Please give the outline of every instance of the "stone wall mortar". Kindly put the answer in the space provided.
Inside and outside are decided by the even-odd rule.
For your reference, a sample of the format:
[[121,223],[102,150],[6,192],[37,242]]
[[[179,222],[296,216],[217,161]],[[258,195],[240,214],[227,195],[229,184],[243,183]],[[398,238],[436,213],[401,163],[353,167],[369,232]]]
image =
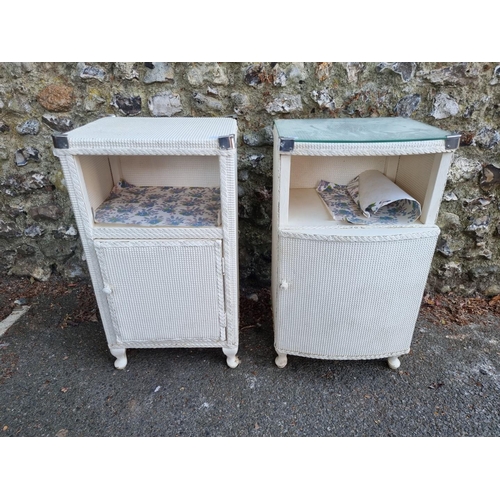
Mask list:
[[275,118],[295,118],[406,116],[462,135],[461,146],[454,157],[438,221],[442,231],[428,283],[429,291],[495,295],[500,289],[500,63],[424,63],[420,62],[342,63],[261,63],[249,62],[227,63],[93,63],[0,63],[0,253],[2,257],[2,273],[28,276],[45,281],[54,272],[71,279],[88,276],[80,242],[59,162],[53,155],[51,135],[56,131],[67,131],[109,114],[120,116],[232,116],[238,120],[239,135],[238,154],[240,251],[241,281],[266,286],[270,282],[272,198],[272,125]]

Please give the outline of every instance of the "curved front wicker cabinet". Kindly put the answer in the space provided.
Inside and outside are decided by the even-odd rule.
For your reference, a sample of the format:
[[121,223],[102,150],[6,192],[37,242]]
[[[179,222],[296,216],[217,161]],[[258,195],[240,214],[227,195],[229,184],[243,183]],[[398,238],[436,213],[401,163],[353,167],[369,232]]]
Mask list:
[[290,355],[315,358],[348,360],[386,358],[392,369],[400,367],[399,356],[409,352],[422,297],[440,230],[435,224],[453,152],[459,145],[459,136],[407,118],[355,118],[350,119],[304,119],[276,120],[274,128],[273,248],[272,293],[277,367],[284,368]]
[[229,118],[128,118],[106,117],[64,134],[54,136],[54,153],[60,159],[87,260],[108,344],[118,369],[127,365],[126,348],[221,347],[231,368],[238,365],[238,280],[237,255],[236,120]]

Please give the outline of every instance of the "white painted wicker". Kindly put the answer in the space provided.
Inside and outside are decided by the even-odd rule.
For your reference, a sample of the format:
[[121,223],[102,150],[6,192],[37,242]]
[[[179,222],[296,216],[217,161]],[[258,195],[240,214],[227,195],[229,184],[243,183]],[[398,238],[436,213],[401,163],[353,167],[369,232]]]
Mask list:
[[310,357],[334,359],[366,359],[396,356],[408,352],[430,264],[439,232],[437,228],[422,228],[411,233],[402,235],[395,233],[370,237],[353,235],[329,236],[290,234],[280,231],[278,252],[281,257],[278,270],[280,292],[277,297],[276,348],[279,352]]
[[[67,148],[55,148],[54,153],[60,159],[87,260],[110,351],[116,358],[115,367],[126,367],[125,348],[176,347],[218,347],[223,349],[229,366],[237,367],[238,331],[237,199],[235,139],[237,134],[236,120],[227,118],[124,118],[106,117],[65,134]],[[116,182],[122,179],[139,186],[220,187],[220,225],[203,227],[147,226],[95,223],[93,214],[109,195]],[[220,146],[219,137],[232,138]]]
[[[286,366],[288,354],[323,359],[366,359],[387,358],[392,369],[399,366],[398,356],[409,352],[415,324],[439,232],[435,224],[452,154],[446,147],[444,140],[407,141],[371,143],[303,142],[296,138],[292,151],[280,151],[280,133],[274,128],[273,237],[272,292],[275,335],[276,363],[280,368]],[[422,205],[422,215],[417,222],[409,224],[359,226],[334,219],[314,190],[321,179],[344,185],[365,170],[379,170]],[[303,120],[302,131],[307,125],[307,120]]]
[[117,345],[144,345],[160,347],[179,346],[186,342],[192,344],[213,345],[226,340],[224,295],[222,265],[222,240],[113,240],[109,239],[94,241],[105,288],[108,287],[108,302],[114,328],[117,333]]

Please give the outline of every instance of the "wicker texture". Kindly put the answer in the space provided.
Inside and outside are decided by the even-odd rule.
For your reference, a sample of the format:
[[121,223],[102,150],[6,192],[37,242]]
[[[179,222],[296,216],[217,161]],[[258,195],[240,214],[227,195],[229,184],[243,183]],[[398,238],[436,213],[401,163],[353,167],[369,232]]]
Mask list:
[[108,299],[113,325],[117,333],[118,345],[123,342],[153,341],[160,344],[164,340],[179,341],[183,339],[225,340],[225,319],[221,261],[221,241],[183,240],[170,241],[158,240],[135,241],[121,240],[104,240],[95,242],[104,284],[111,290]]
[[[227,357],[228,366],[234,367],[239,362],[235,357],[238,346],[238,303],[236,149],[220,149],[218,136],[237,135],[236,121],[232,119],[204,118],[161,119],[153,118],[105,118],[68,133],[69,149],[54,149],[54,154],[60,158],[76,220],[80,233],[108,344],[113,355],[121,357],[116,366],[123,369],[126,364],[125,347],[222,347]],[[94,224],[93,211],[103,202],[117,178],[127,175],[131,181],[157,186],[168,185],[194,187],[220,187],[221,227],[140,227],[136,225]]]
[[112,346],[116,344],[116,333],[111,318],[106,296],[102,291],[104,287],[94,244],[91,238],[91,220],[89,217],[90,209],[90,205],[85,195],[85,185],[79,164],[73,156],[62,156],[60,159],[66,183],[76,222],[81,236],[81,240],[84,251],[96,298],[108,345]]
[[226,313],[227,317],[226,328],[226,332],[228,344],[236,347],[238,344],[238,329],[239,307],[238,297],[239,291],[238,256],[238,224],[236,162],[236,154],[220,157],[221,181],[221,214],[223,235],[224,269],[226,300]]
[[[173,118],[154,118],[134,117],[128,118],[106,117],[69,132],[67,136],[70,150],[91,150],[108,149],[116,151],[115,155],[120,154],[122,149],[136,149],[143,150],[148,154],[161,149],[189,149],[195,151],[194,155],[198,155],[198,150],[205,151],[218,149],[218,137],[236,134],[236,121],[229,118],[191,118],[187,117]],[[64,150],[60,151],[64,154]]]
[[399,227],[386,227],[383,229],[375,228],[371,231],[363,228],[352,228],[345,226],[341,229],[333,234],[329,231],[326,235],[314,231],[311,227],[311,232],[301,231],[279,230],[279,236],[283,238],[288,238],[308,240],[314,240],[336,242],[359,242],[368,243],[389,241],[412,240],[423,238],[437,238],[440,232],[437,226],[408,225]]
[[[318,143],[295,142],[292,152],[279,151],[280,137],[275,127],[274,132],[273,233],[272,293],[275,334],[276,365],[285,367],[287,354],[324,359],[362,359],[389,358],[389,365],[393,368],[400,366],[396,356],[409,352],[413,332],[439,232],[435,220],[451,156],[446,149],[444,140],[372,143]],[[422,204],[422,216],[419,221],[401,224],[362,226],[334,220],[317,195],[315,188],[321,179],[345,185],[364,170],[375,170],[383,173]]]
[[175,239],[197,238],[202,239],[222,239],[222,228],[198,228],[164,227],[146,228],[148,227],[126,226],[99,224],[89,229],[92,238],[129,239],[160,239],[164,238]]
[[430,140],[418,142],[414,141],[367,143],[312,143],[296,142],[294,146],[293,155],[322,156],[382,156],[405,155],[415,155],[435,153],[442,153],[447,151],[443,140]]
[[339,238],[332,245],[332,240],[285,238],[280,238],[279,251],[282,256],[279,266],[279,284],[287,284],[277,292],[277,322],[275,346],[279,352],[304,356],[334,359],[356,359],[394,356],[408,351],[412,335],[438,234],[436,230],[432,233],[416,233],[415,237],[397,238],[397,236],[369,241],[353,237]]

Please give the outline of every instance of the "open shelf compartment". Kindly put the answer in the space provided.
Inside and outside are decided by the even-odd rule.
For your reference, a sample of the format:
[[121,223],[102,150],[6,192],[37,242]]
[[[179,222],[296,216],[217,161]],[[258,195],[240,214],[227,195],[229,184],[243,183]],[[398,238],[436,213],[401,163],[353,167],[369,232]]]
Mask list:
[[314,226],[354,226],[354,224],[341,220],[336,220],[323,201],[316,189],[322,180],[345,186],[353,179],[364,171],[373,170],[380,172],[409,195],[419,202],[422,208],[420,218],[411,223],[395,221],[394,226],[409,225],[419,226],[423,224],[434,223],[446,178],[441,178],[439,185],[436,180],[443,154],[434,154],[385,156],[350,156],[346,157],[330,156],[281,155],[280,189],[279,212],[280,217],[279,224],[281,228],[296,228]]
[[218,158],[213,156],[89,156],[78,156],[92,216],[91,219],[96,226],[119,225],[155,227],[220,227],[220,182]]

